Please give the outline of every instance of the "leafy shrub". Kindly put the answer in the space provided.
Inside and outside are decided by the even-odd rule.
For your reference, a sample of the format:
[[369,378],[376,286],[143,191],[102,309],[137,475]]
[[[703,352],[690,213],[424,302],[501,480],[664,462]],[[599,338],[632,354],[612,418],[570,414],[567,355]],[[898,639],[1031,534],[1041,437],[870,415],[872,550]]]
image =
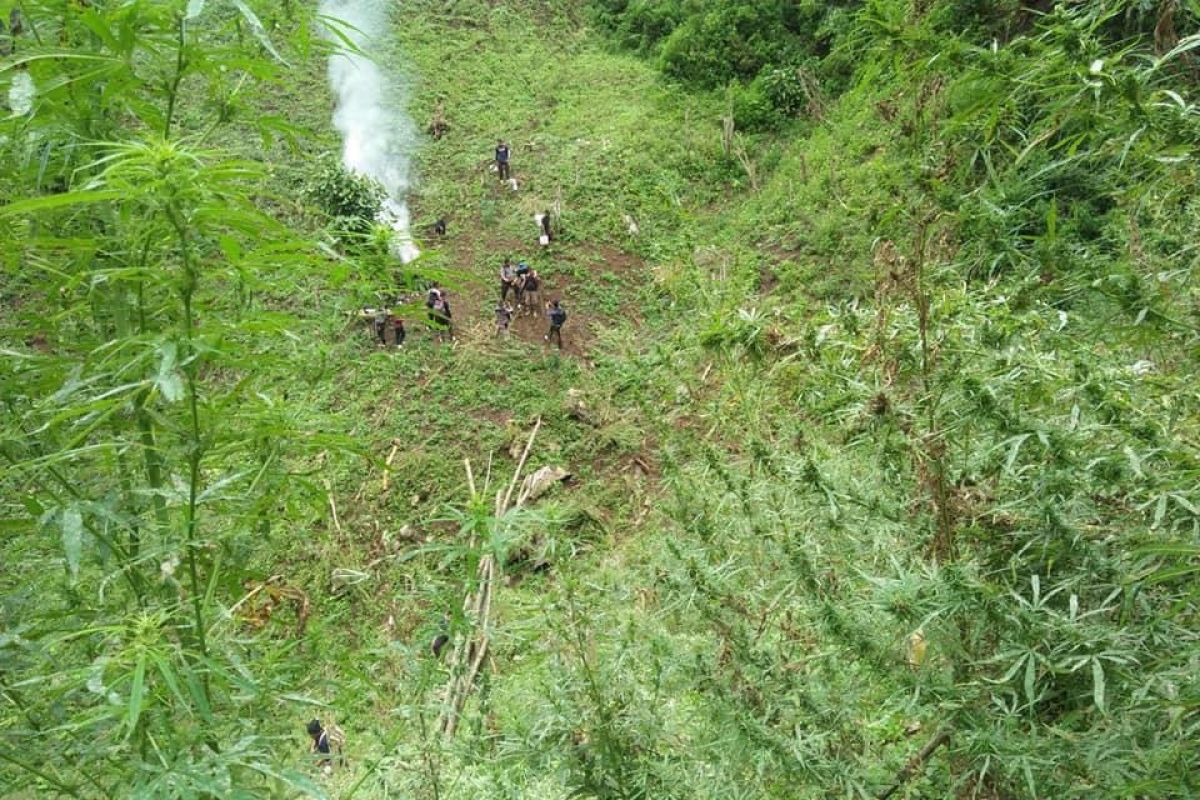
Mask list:
[[754,131],[770,130],[778,125],[783,118],[758,79],[746,86],[732,84],[729,91],[729,97],[732,115],[736,126],[739,130]]
[[779,2],[754,3],[726,2],[709,4],[710,8],[687,17],[663,42],[660,58],[663,71],[672,77],[706,86],[716,86],[733,79],[751,79],[767,63],[781,60],[790,36],[783,23],[783,4]]
[[349,172],[341,163],[331,156],[327,155],[318,161],[314,174],[305,183],[303,192],[331,217],[332,227],[337,231],[360,236],[368,236],[374,227],[385,192],[378,183],[367,177]]
[[686,12],[678,2],[662,2],[654,0],[595,0],[594,8],[601,24],[615,32],[625,46],[643,52],[649,51],[670,34],[685,16]]

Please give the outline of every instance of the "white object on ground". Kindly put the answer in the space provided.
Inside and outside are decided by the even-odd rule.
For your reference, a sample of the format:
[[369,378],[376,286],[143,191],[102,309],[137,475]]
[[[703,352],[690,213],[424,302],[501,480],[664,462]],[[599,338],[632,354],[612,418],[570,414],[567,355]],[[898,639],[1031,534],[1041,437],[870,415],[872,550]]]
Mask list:
[[525,478],[522,484],[521,495],[531,502],[547,492],[555,485],[570,478],[571,474],[562,468],[555,466],[545,466]]

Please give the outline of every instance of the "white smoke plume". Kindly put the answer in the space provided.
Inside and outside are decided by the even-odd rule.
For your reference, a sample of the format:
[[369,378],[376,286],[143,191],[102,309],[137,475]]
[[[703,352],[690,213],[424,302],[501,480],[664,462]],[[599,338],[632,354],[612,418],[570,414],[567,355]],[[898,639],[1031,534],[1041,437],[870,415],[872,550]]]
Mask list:
[[[406,264],[420,254],[412,238],[406,197],[410,187],[410,153],[416,140],[416,129],[403,109],[405,97],[402,86],[386,77],[375,60],[386,55],[390,44],[388,6],[386,0],[321,0],[319,9],[341,36],[352,41],[360,53],[342,48],[331,56],[328,71],[330,83],[337,102],[332,122],[343,138],[343,162],[347,169],[377,181],[387,193],[379,219],[394,228],[397,254]],[[343,44],[339,36],[329,32],[332,41]]]

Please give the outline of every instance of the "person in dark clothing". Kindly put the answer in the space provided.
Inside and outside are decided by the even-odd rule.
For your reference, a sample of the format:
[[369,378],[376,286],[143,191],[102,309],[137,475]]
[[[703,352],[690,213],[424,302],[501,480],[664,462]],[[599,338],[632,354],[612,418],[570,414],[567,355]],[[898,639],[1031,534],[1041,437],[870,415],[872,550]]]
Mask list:
[[550,325],[549,330],[544,339],[548,344],[552,339],[556,340],[559,350],[563,348],[561,329],[567,318],[567,314],[566,310],[562,308],[558,299],[547,303],[547,317]]
[[403,319],[394,316],[392,321],[394,334],[394,343],[397,348],[401,348],[406,338],[406,331]]
[[385,311],[381,309],[376,312],[373,321],[373,329],[376,337],[380,345],[386,345],[386,331],[388,320],[388,316]]
[[319,720],[313,719],[307,725],[307,731],[312,740],[310,751],[318,757],[318,764],[325,774],[329,774],[332,770],[332,750],[328,733],[322,726]]
[[433,231],[436,236],[443,237],[447,235],[447,221],[443,218],[439,218],[434,224]]
[[445,294],[438,284],[434,281],[430,286],[427,292],[425,304],[428,310],[428,319],[432,325],[435,321],[435,307],[438,307],[445,298]]
[[550,221],[550,210],[541,213],[539,222],[541,234],[539,240],[543,246],[548,246],[552,240]]
[[511,290],[515,294],[516,273],[509,257],[505,257],[499,272],[499,283],[500,299],[502,303],[506,300],[508,294]]
[[516,312],[518,316],[525,302],[525,281],[531,270],[528,264],[524,262],[519,262],[515,272],[515,279],[513,285]]
[[540,299],[540,277],[536,270],[532,270],[525,276],[522,289],[524,303],[528,310],[530,315],[536,315],[536,309],[538,308]]
[[430,318],[432,326],[439,341],[442,341],[445,335],[453,340],[452,323],[452,314],[449,299],[442,294],[435,302],[430,311]]
[[502,181],[508,180],[510,176],[509,157],[509,146],[502,140],[498,140],[495,150],[495,161],[499,172],[499,176]]

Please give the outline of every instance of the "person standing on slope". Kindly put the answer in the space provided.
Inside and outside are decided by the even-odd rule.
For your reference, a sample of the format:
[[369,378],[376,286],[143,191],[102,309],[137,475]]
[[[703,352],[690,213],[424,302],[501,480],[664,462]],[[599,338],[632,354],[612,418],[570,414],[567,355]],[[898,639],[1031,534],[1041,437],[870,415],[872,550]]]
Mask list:
[[388,324],[388,312],[384,309],[377,310],[373,319],[373,330],[380,346],[386,346],[386,328]]
[[509,146],[502,140],[498,140],[495,150],[495,160],[501,181],[506,181],[510,178],[509,155]]
[[530,266],[525,262],[519,262],[515,271],[515,279],[513,283],[513,287],[517,314],[519,316],[525,303],[525,281],[530,272]]
[[531,270],[525,277],[522,288],[525,302],[531,316],[535,316],[540,299],[540,290],[541,280],[537,270]]
[[561,329],[567,318],[567,314],[566,310],[562,308],[558,299],[547,303],[547,317],[550,325],[549,330],[544,339],[548,344],[552,339],[556,341],[560,352],[563,347]]
[[499,272],[499,281],[500,299],[502,303],[506,300],[510,290],[516,296],[516,273],[509,257],[506,256]]

